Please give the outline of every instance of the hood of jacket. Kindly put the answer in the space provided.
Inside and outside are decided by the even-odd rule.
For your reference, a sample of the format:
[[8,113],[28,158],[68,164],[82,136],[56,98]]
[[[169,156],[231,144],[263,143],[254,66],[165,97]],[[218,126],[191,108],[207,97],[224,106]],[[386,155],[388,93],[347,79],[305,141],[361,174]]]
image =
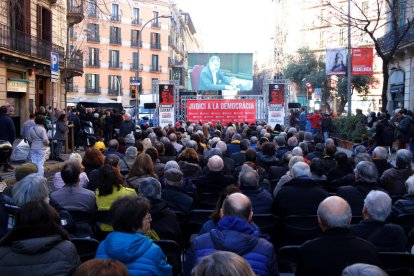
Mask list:
[[217,229],[210,230],[210,235],[214,244],[217,250],[231,251],[239,255],[243,255],[249,252],[257,245],[258,241],[258,232],[246,221],[237,217],[231,216],[222,218],[217,224]]
[[129,263],[143,256],[147,250],[152,246],[152,240],[139,233],[131,233],[115,232],[111,232],[105,240],[104,249],[107,255],[111,258],[119,260],[124,263]]
[[14,252],[22,254],[33,255],[41,253],[49,250],[62,241],[62,238],[58,235],[52,235],[54,236],[41,237],[15,241],[11,243],[11,250]]
[[200,166],[197,164],[190,163],[186,161],[179,161],[178,163],[182,172],[184,176],[192,178],[197,178],[201,175],[202,171]]
[[258,155],[258,159],[264,162],[277,162],[278,160],[276,156],[275,155],[269,156],[264,155],[262,152],[259,152]]

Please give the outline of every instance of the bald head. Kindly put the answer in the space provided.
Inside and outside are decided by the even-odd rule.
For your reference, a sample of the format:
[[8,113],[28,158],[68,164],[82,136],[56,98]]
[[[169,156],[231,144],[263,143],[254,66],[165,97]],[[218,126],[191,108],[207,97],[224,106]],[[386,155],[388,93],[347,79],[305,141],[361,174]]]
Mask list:
[[252,213],[252,207],[250,199],[246,196],[241,193],[234,193],[228,196],[227,196],[223,203],[222,210],[222,217],[235,216],[245,220],[250,221],[251,218],[253,214]]
[[317,211],[318,219],[320,226],[323,231],[333,228],[349,228],[350,223],[352,216],[351,209],[349,205],[345,200],[340,197],[336,196],[332,196],[327,198],[320,203]]
[[220,171],[224,168],[224,164],[222,159],[220,156],[216,155],[210,157],[207,164],[209,171],[215,172],[219,172]]

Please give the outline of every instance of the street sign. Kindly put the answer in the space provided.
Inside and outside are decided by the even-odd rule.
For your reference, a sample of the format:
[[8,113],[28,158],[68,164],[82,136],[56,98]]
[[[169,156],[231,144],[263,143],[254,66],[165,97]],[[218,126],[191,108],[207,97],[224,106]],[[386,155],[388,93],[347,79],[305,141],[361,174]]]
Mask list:
[[138,80],[131,80],[130,83],[131,87],[133,85],[139,86],[140,85],[140,81]]
[[51,55],[50,62],[50,68],[51,72],[58,72],[59,70],[59,63],[58,65],[59,58],[59,54],[55,52],[51,52],[50,55]]
[[312,84],[310,82],[307,82],[305,83],[306,87],[310,88],[308,87],[312,87]]

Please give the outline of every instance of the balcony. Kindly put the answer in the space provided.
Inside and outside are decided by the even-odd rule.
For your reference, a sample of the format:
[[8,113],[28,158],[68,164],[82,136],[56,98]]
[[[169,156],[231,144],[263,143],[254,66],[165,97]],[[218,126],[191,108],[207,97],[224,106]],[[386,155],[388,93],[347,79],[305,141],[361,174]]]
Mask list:
[[180,68],[184,66],[184,62],[181,60],[182,61],[178,61],[170,57],[168,59],[168,63],[170,67],[178,67]]
[[110,44],[115,45],[122,45],[122,42],[120,37],[116,37],[111,35],[110,40]]
[[[399,35],[404,32],[408,25],[407,24],[402,26],[398,29],[398,36],[395,31],[391,31],[382,37],[378,39],[378,42],[383,52],[386,53],[390,52],[394,46],[394,41],[399,39]],[[414,28],[412,24],[411,23],[409,29],[403,38],[400,42],[397,49],[398,50],[414,45]]]
[[122,96],[122,89],[118,88],[114,89],[110,88],[108,88],[108,95],[111,96]]
[[96,95],[97,94],[101,94],[101,88],[99,87],[93,87],[95,88],[90,87],[86,87],[85,90],[85,94],[92,94]]
[[160,29],[161,27],[161,22],[159,21],[155,21],[151,23],[151,27],[154,28]]
[[91,61],[93,60],[88,60],[85,62],[85,66],[88,67],[100,68],[100,62],[99,60]]
[[67,21],[68,27],[70,27],[81,22],[84,18],[83,12],[83,0],[71,0],[67,1],[67,3],[68,7],[67,8]]
[[120,63],[109,63],[109,69],[122,69],[122,62]]
[[142,25],[142,19],[138,18],[133,18],[131,22],[132,25]]
[[131,40],[131,47],[137,47],[142,48],[142,46],[143,42],[141,41],[140,40],[138,44],[138,41],[134,40]]
[[111,15],[110,21],[111,20],[113,22],[121,22],[121,16],[119,15]]
[[66,83],[65,85],[65,89],[66,93],[78,93],[79,91],[79,90],[78,86],[76,86],[72,83]]
[[100,42],[100,38],[99,35],[95,34],[91,33],[93,34],[89,34],[88,32],[87,38],[87,42]]
[[75,51],[73,51],[73,52],[67,61],[67,64],[65,68],[61,69],[62,70],[62,74],[67,78],[71,78],[79,76],[82,76],[83,72],[83,53],[79,50]]
[[99,18],[99,14],[97,10],[93,11],[89,11],[87,14],[88,19],[89,18],[93,18],[97,19]]
[[[130,70],[132,71],[136,71],[138,68],[137,64],[135,63],[130,63]],[[143,71],[143,64],[140,64],[139,67],[139,71]]]
[[162,71],[162,66],[152,65],[151,64],[150,71],[150,72],[159,73],[163,72]]
[[155,50],[161,50],[161,43],[151,43],[150,45],[150,49]]
[[42,60],[46,62],[50,62],[50,52],[53,51],[58,53],[61,58],[59,60],[59,64],[63,66],[64,48],[47,41],[38,38],[14,29],[12,29],[6,25],[0,24],[0,48],[5,49],[10,51],[10,55],[16,55],[16,53],[22,54],[33,58],[37,58]]

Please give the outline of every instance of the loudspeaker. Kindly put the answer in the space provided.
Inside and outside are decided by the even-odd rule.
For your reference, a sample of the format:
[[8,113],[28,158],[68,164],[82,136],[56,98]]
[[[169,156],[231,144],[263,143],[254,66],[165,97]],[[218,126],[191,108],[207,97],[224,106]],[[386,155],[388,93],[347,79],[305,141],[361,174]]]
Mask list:
[[288,103],[288,108],[300,108],[301,106],[301,104],[299,103]]
[[144,103],[144,108],[147,109],[155,109],[156,107],[156,103]]

